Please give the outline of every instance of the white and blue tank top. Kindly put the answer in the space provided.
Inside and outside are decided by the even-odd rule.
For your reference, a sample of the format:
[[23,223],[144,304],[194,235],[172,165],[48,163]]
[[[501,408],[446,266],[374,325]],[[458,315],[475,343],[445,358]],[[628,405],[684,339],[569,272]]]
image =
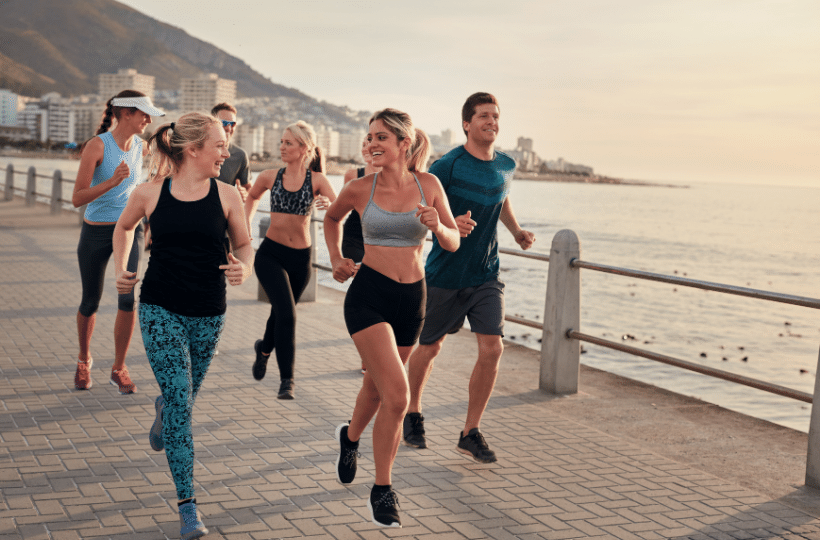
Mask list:
[[98,136],[104,142],[104,152],[101,164],[95,168],[90,187],[95,186],[111,178],[116,168],[124,161],[130,169],[130,175],[119,184],[94,200],[88,203],[84,216],[87,221],[94,223],[112,223],[117,221],[125,207],[129,196],[139,182],[142,176],[143,142],[140,137],[134,135],[131,147],[127,152],[122,150],[115,141],[111,132],[107,132]]

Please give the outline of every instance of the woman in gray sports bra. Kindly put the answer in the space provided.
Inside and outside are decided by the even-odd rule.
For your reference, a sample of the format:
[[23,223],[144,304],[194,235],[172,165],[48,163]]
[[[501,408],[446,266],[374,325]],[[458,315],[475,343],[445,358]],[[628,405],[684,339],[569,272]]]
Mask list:
[[[361,356],[366,371],[350,422],[339,425],[335,432],[341,449],[337,461],[337,479],[344,484],[352,482],[356,475],[359,438],[370,421],[378,414],[373,430],[373,447],[376,475],[368,503],[373,523],[386,527],[400,527],[398,499],[391,485],[391,471],[398,447],[401,428],[409,397],[409,386],[404,366],[420,333],[424,318],[426,292],[423,263],[423,244],[429,230],[444,249],[454,251],[459,248],[460,237],[443,188],[435,176],[424,172],[430,146],[428,136],[414,128],[409,115],[393,109],[385,109],[371,117],[366,150],[372,157],[372,166],[381,168],[380,172],[349,181],[326,213],[324,227],[334,278],[341,283],[355,275],[346,296],[344,310],[347,328]],[[342,220],[353,209],[361,215],[364,255],[360,265],[342,255]]]
[[264,379],[270,354],[275,349],[280,378],[278,399],[294,399],[295,336],[296,304],[307,285],[310,274],[310,221],[313,208],[326,209],[336,197],[335,192],[320,167],[312,168],[313,161],[319,161],[321,157],[313,128],[302,120],[284,129],[280,144],[280,154],[287,167],[277,170],[266,170],[259,174],[245,201],[245,208],[249,227],[262,196],[269,192],[270,200],[270,225],[256,255],[254,266],[257,276],[271,303],[271,309],[262,338],[254,343],[255,359],[251,372],[256,380]]

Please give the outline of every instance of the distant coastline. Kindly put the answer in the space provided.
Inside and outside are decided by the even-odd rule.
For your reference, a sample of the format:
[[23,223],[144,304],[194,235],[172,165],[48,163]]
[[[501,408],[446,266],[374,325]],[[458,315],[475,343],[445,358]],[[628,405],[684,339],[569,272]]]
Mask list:
[[[654,187],[687,188],[690,186],[623,179],[599,175],[590,176],[577,174],[556,172],[544,173],[536,173],[517,171],[514,176],[514,180],[521,180],[551,182],[627,185]],[[7,157],[14,157],[34,159],[56,159],[79,160],[79,153],[66,151],[56,152],[41,152],[19,151],[4,149],[0,151],[0,156]],[[330,175],[343,175],[352,168],[362,166],[362,164],[343,163],[328,161],[326,165],[326,173]],[[281,168],[285,164],[280,160],[271,160],[269,161],[250,161],[250,168],[252,172],[260,172],[264,170]]]

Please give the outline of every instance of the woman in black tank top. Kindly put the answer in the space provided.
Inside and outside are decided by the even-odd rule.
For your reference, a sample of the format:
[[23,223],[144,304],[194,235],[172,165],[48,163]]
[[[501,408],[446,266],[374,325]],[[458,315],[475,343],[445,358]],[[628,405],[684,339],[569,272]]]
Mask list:
[[[141,289],[139,319],[147,356],[162,393],[155,401],[156,419],[149,433],[150,446],[157,451],[164,448],[177,492],[182,538],[197,538],[208,533],[197,512],[193,483],[193,440],[191,431],[192,407],[212,359],[223,328],[226,308],[226,284],[239,285],[250,275],[253,254],[240,195],[234,187],[215,180],[224,161],[229,156],[224,130],[217,119],[197,113],[183,115],[177,122],[161,126],[148,142],[156,146],[151,169],[155,174],[151,181],[136,187],[114,230],[114,251],[118,293],[131,292],[138,280],[135,273],[127,271],[125,265],[126,249],[137,225],[143,218],[148,218],[152,233],[152,251]],[[226,251],[224,240],[227,230],[234,252]]]
[[262,196],[270,192],[271,207],[269,227],[256,255],[255,268],[259,280],[272,306],[262,338],[254,343],[255,359],[251,372],[256,380],[264,379],[271,352],[275,350],[280,379],[278,399],[294,399],[294,391],[296,304],[307,286],[311,273],[310,248],[310,221],[313,208],[324,209],[336,198],[335,192],[323,172],[321,151],[317,146],[315,132],[307,123],[300,121],[284,129],[280,144],[280,155],[287,167],[277,170],[267,170],[260,173],[248,194],[245,205],[249,227]]

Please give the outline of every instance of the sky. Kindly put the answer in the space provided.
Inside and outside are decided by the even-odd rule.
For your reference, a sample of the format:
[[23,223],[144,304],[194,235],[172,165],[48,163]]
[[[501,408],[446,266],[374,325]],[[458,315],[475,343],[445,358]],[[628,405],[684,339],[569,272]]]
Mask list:
[[681,183],[704,182],[820,186],[820,3],[816,0],[477,0],[416,0],[409,2],[358,0],[233,0],[131,0],[126,4],[152,17],[175,26],[238,57],[271,80],[331,103],[369,112],[390,106],[408,112],[417,126],[434,135],[447,128],[462,137],[460,111],[465,98],[476,91],[492,92],[500,101],[501,119],[498,147],[515,148],[518,137],[531,138],[538,156],[591,166],[599,174],[627,179]]

